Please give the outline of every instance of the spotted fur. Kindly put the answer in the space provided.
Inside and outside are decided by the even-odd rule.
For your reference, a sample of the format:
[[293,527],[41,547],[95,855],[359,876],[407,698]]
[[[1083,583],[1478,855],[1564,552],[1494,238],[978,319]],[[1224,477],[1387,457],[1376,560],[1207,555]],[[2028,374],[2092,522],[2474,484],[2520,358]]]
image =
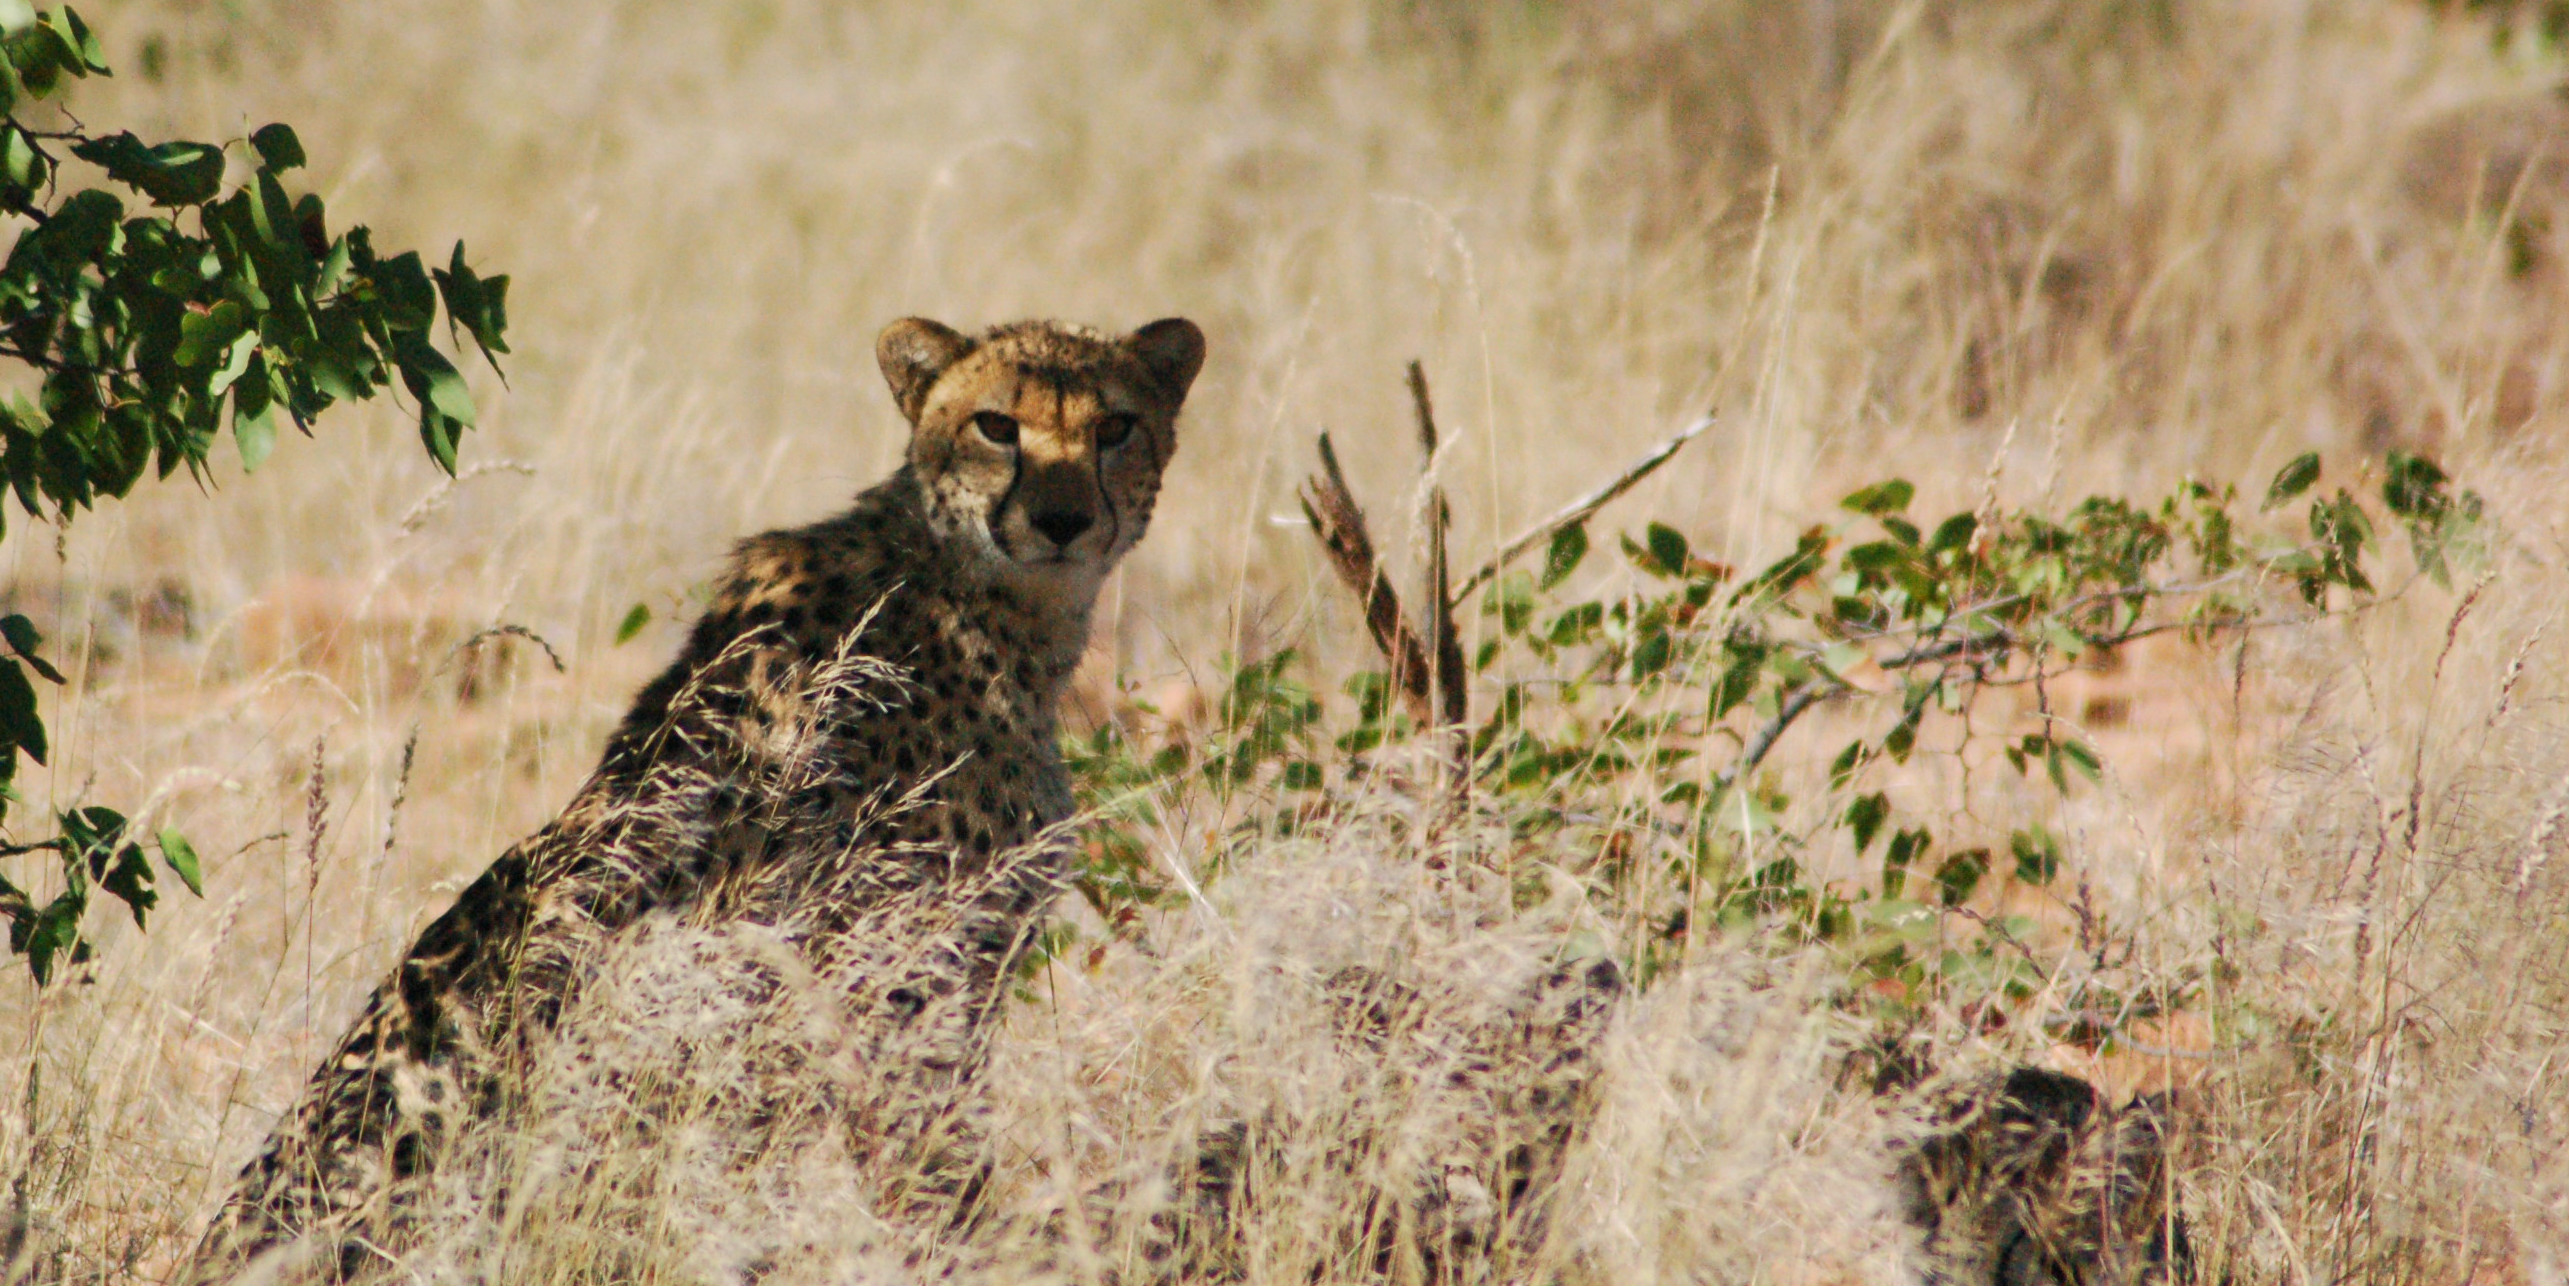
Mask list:
[[251,1268],[331,1281],[363,1273],[401,1254],[418,1194],[450,1134],[511,1111],[532,1044],[550,1030],[595,952],[651,912],[760,917],[806,927],[816,956],[846,953],[832,931],[854,932],[878,902],[948,887],[969,903],[950,948],[907,953],[933,963],[914,978],[887,979],[871,1003],[950,1028],[927,1060],[948,1081],[970,1077],[1006,970],[1057,886],[1071,787],[1056,747],[1055,708],[1085,643],[1092,603],[1106,573],[1143,535],[1203,348],[1196,326],[1171,318],[1118,338],[1061,323],[1021,322],[971,337],[916,318],[886,328],[877,359],[912,432],[906,463],[837,518],[745,541],[676,662],[643,691],[562,816],[504,854],[416,939],[248,1167],[202,1244],[189,1280],[228,1280]]

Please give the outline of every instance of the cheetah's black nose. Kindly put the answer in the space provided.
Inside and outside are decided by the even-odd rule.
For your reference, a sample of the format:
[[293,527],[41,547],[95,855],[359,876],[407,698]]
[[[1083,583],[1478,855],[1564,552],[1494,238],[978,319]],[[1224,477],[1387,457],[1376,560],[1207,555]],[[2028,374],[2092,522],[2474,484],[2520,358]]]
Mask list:
[[1076,511],[1055,511],[1035,515],[1031,520],[1031,525],[1057,545],[1065,548],[1093,525],[1093,519],[1089,514]]

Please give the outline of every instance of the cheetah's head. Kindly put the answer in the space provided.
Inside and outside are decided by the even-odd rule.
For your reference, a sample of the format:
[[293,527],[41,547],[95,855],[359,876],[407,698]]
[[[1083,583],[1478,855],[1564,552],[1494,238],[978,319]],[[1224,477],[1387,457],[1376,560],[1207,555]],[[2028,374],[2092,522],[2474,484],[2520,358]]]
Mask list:
[[1164,466],[1175,448],[1175,418],[1204,357],[1202,332],[1190,321],[1164,318],[1121,338],[1051,322],[1019,322],[971,338],[933,321],[910,317],[887,326],[877,341],[878,360],[900,409],[913,426],[908,462],[924,487],[932,518],[974,558],[1041,591],[1070,596],[1084,606],[1115,562],[1139,540],[1150,516]]

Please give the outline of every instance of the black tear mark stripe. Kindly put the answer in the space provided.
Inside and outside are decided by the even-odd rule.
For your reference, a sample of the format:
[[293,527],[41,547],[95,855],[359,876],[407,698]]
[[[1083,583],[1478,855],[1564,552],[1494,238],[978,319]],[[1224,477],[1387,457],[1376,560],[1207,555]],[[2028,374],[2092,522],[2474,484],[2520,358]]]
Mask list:
[[1107,483],[1105,453],[1091,438],[1091,469],[1100,507],[1110,524],[1107,538],[1100,549],[1107,556],[1111,557],[1121,537],[1121,516],[1115,502],[1114,493]]

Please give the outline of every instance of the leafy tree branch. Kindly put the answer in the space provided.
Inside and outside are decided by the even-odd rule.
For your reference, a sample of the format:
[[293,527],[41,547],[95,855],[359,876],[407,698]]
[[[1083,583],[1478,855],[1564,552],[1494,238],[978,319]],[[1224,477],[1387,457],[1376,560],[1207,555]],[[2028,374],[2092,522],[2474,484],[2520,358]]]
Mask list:
[[[290,194],[286,176],[308,163],[300,137],[286,124],[268,124],[240,140],[147,142],[130,133],[32,124],[27,114],[83,78],[110,74],[96,35],[70,6],[39,13],[18,0],[0,0],[0,218],[19,227],[0,272],[0,360],[33,373],[32,390],[0,397],[0,482],[31,518],[63,526],[102,496],[124,497],[147,473],[164,478],[183,469],[203,486],[211,451],[227,426],[245,470],[255,470],[273,453],[281,420],[308,436],[315,418],[337,402],[367,400],[399,383],[416,407],[421,444],[440,470],[454,473],[460,436],[477,417],[461,371],[433,340],[441,318],[453,349],[468,338],[495,370],[505,344],[508,278],[477,273],[459,242],[441,269],[414,252],[381,253],[363,225],[335,231],[318,194]],[[156,902],[153,869],[123,815],[95,805],[56,814],[54,837],[19,841],[6,833],[20,758],[45,764],[48,742],[29,673],[57,685],[63,677],[37,653],[43,639],[22,615],[0,620],[0,858],[47,852],[59,857],[59,891],[42,898],[0,874],[0,916],[8,917],[10,952],[23,955],[40,984],[93,951],[83,927],[93,887],[122,900],[139,928]],[[198,858],[175,829],[148,840],[170,872],[201,894]],[[71,161],[96,171],[104,182],[86,186]]]

